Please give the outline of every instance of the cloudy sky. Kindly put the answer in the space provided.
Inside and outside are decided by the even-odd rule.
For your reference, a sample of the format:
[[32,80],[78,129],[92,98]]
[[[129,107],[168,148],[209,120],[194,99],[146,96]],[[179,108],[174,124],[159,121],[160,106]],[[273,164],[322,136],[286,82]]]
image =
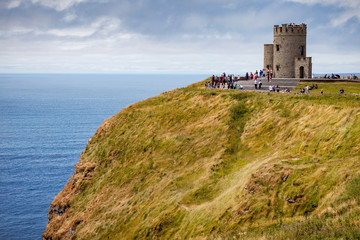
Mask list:
[[308,24],[307,55],[313,57],[313,73],[360,72],[360,0],[181,0],[0,0],[0,73],[220,73],[224,71],[231,73],[241,73],[261,68],[263,63],[263,44],[273,42],[273,25],[291,22]]

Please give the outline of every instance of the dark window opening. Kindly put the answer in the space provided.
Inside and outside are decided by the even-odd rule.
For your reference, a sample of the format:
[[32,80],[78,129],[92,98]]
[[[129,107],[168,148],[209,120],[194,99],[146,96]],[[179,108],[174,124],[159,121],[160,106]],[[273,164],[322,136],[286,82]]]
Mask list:
[[304,46],[302,46],[300,47],[301,55],[302,56],[304,56]]
[[267,69],[270,69],[270,65],[267,65]]
[[280,45],[276,45],[276,50],[279,51],[280,51]]
[[277,65],[276,68],[277,71],[281,70],[280,69],[280,65]]

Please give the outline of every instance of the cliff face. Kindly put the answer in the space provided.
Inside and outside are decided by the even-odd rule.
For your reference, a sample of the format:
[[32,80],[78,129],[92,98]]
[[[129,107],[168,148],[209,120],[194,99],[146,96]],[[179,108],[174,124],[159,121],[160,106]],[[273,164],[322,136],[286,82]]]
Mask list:
[[326,233],[335,236],[359,236],[359,226],[360,179],[359,175],[360,119],[359,96],[301,96],[200,89],[200,83],[181,89],[174,90],[129,106],[113,117],[105,121],[90,140],[76,165],[74,173],[64,188],[54,199],[49,210],[49,222],[42,239],[137,239],[229,238],[257,238],[262,235],[268,238],[319,237]]

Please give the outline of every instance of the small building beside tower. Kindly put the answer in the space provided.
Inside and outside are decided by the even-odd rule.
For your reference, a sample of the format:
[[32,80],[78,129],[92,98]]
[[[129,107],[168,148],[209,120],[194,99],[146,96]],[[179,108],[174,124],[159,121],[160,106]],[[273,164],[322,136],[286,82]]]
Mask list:
[[264,44],[264,72],[267,72],[267,69],[272,70],[274,78],[312,78],[312,58],[306,56],[306,48],[307,26],[306,24],[302,24],[298,25],[294,24],[282,24],[282,26],[276,25],[274,27],[274,39],[273,44]]

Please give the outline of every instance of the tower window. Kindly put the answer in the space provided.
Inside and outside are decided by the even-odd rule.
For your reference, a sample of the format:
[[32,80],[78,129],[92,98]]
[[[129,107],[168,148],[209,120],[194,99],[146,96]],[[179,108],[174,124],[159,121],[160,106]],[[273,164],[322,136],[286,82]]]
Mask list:
[[276,45],[276,50],[279,51],[280,51],[280,45]]
[[270,69],[270,65],[267,65],[267,69]]
[[304,56],[304,46],[301,46],[300,48],[301,56]]
[[277,65],[276,68],[277,71],[281,70],[280,69],[280,65]]

